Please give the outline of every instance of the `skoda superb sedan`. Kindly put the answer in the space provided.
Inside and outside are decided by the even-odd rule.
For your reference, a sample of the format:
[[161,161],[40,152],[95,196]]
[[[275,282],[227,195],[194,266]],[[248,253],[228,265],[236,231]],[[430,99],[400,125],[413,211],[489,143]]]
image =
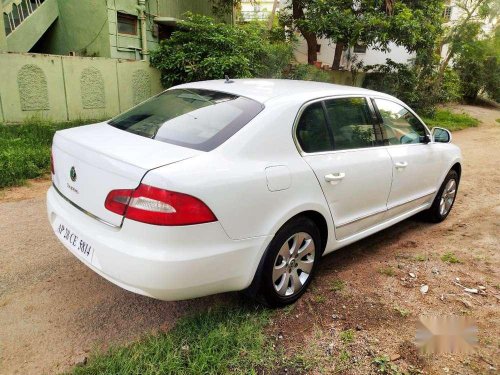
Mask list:
[[48,217],[56,235],[66,248],[87,266],[108,280],[132,292],[164,300],[180,300],[222,292],[243,290],[269,306],[282,306],[295,301],[304,293],[322,256],[421,212],[432,222],[444,221],[453,206],[461,176],[461,154],[447,130],[439,128],[429,130],[421,119],[405,104],[392,96],[359,88],[301,81],[248,79],[198,82],[173,87],[107,122],[58,131],[52,142],[52,185],[47,194]]

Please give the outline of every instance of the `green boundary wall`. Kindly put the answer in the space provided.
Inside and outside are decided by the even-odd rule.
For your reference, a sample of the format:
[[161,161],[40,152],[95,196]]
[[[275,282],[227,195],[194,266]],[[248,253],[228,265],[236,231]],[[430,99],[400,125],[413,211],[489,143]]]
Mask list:
[[52,55],[0,53],[0,122],[20,122],[29,117],[42,117],[57,121],[84,119],[109,118],[137,104],[163,90],[160,81],[160,73],[145,61],[134,61],[105,58],[77,57]]

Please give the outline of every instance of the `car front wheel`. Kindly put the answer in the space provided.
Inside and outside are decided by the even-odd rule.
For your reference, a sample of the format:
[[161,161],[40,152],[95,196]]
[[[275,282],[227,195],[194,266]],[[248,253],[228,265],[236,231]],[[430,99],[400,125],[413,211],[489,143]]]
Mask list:
[[268,247],[262,270],[259,293],[266,304],[272,307],[279,307],[293,303],[304,293],[311,281],[321,253],[321,237],[319,231],[314,222],[305,217],[298,217],[286,223],[278,232]]
[[440,188],[432,205],[428,210],[424,211],[424,216],[428,221],[436,223],[440,222],[446,219],[452,208],[457,194],[459,182],[459,174],[454,170],[450,170]]

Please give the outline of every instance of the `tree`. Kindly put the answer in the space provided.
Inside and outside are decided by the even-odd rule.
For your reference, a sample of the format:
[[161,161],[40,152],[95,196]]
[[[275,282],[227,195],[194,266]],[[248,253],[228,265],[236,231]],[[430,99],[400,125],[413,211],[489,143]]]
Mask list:
[[404,46],[409,51],[430,50],[434,49],[435,41],[441,30],[443,0],[428,0],[424,1],[406,0],[320,0],[318,1],[309,1],[307,9],[307,19],[303,23],[307,24],[307,29],[336,43],[336,49],[332,69],[338,69],[343,49],[352,47],[360,43],[388,52],[390,42]]
[[441,80],[447,68],[455,55],[462,51],[470,41],[478,38],[482,32],[482,27],[487,19],[496,15],[500,7],[497,0],[457,0],[454,4],[460,13],[459,17],[448,25],[440,46],[448,46],[446,54],[442,60],[439,69],[439,81]]
[[457,52],[453,65],[460,78],[460,84],[461,94],[464,99],[469,102],[474,102],[481,92],[485,92],[493,100],[500,102],[500,27],[496,27],[496,33],[484,39],[473,38],[469,40],[462,40],[461,50]]
[[315,32],[311,31],[306,20],[305,8],[313,1],[307,0],[292,0],[292,15],[293,23],[300,32],[304,38],[307,44],[307,48],[308,64],[314,64],[315,61],[317,61],[317,37]]

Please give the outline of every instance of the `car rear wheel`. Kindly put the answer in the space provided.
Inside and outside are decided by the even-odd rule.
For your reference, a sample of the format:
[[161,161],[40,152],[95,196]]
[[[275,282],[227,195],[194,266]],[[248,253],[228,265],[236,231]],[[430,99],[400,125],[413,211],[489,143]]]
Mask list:
[[432,205],[428,210],[424,211],[424,216],[428,221],[436,223],[443,221],[449,214],[454,204],[458,189],[459,181],[459,174],[454,170],[450,170],[439,190]]
[[272,307],[279,307],[293,303],[305,292],[313,277],[316,266],[321,253],[322,246],[320,233],[314,222],[305,217],[298,217],[286,223],[278,232],[268,247],[261,272],[259,294],[264,303]]

